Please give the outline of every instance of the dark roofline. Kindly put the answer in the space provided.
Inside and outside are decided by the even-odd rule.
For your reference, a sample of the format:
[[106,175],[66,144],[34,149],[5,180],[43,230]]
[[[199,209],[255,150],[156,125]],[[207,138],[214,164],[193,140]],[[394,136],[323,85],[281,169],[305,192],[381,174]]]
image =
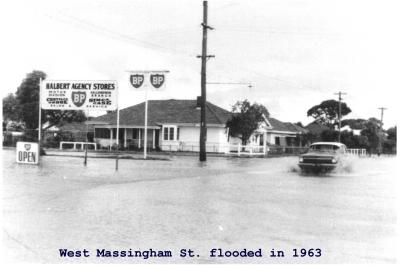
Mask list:
[[[176,121],[182,123],[200,123],[200,115],[197,119],[198,111],[196,107],[197,100],[179,99],[170,99],[166,100],[148,100],[149,111],[153,113],[160,113],[159,119],[153,117],[152,123],[170,123],[175,121],[171,121],[171,115],[176,115]],[[206,110],[209,114],[207,121],[211,124],[218,124],[225,125],[227,120],[232,113],[222,108],[207,101],[206,104]],[[141,126],[143,122],[139,119],[130,119],[129,116],[131,112],[144,114],[145,101],[137,104],[120,109],[120,122],[124,124],[123,118],[130,124]],[[116,111],[111,112],[97,117],[90,122],[92,124],[101,124],[105,125],[109,124],[111,125],[116,123]],[[170,116],[168,117],[166,113],[163,113],[163,108],[169,109]],[[177,110],[171,110],[175,104],[174,101],[176,101]],[[181,108],[182,112],[181,114],[179,108]]]

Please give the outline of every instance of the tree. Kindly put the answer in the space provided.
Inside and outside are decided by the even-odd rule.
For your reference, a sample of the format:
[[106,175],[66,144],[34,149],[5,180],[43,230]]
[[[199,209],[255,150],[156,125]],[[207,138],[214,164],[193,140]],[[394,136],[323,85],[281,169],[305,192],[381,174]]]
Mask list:
[[250,137],[259,126],[261,122],[265,121],[265,117],[269,117],[269,113],[266,107],[260,104],[256,103],[252,104],[247,100],[242,101],[238,101],[232,106],[233,116],[228,120],[226,125],[229,129],[229,135],[233,137],[237,137],[241,139],[243,146],[247,143]]
[[306,146],[310,144],[319,140],[320,139],[320,135],[309,131],[308,132],[296,135],[296,144],[299,144],[303,146]]
[[397,126],[389,128],[386,132],[387,136],[383,143],[383,151],[386,153],[396,153],[397,137]]
[[10,93],[5,97],[4,97],[2,101],[3,107],[3,121],[7,122],[10,121],[16,121],[18,120],[17,111],[17,101],[14,95],[15,94]]
[[388,136],[387,137],[388,140],[392,140],[396,141],[397,139],[397,126],[389,128],[386,132]]
[[[326,100],[317,105],[314,106],[307,111],[307,116],[312,116],[316,121],[333,129],[335,125],[339,124],[338,123],[339,117],[339,101],[333,100]],[[351,109],[348,107],[346,103],[342,102],[341,103],[341,115],[342,117],[350,113]]]
[[[18,88],[15,96],[16,102],[17,115],[18,119],[24,122],[27,129],[34,129],[38,128],[39,94],[39,85],[40,79],[44,80],[46,78],[46,74],[41,71],[34,71],[29,73]],[[80,122],[85,120],[85,114],[81,111],[59,110],[42,110],[42,123],[49,122],[49,125],[45,128],[43,130],[47,129],[54,125],[58,125],[64,122],[68,122],[75,121]]]
[[366,128],[366,126],[367,120],[363,119],[344,119],[346,120],[342,120],[341,125],[344,126],[348,125],[351,129],[361,130]]
[[299,121],[295,123],[294,124],[302,128],[306,127],[304,126],[303,126],[302,122]]
[[380,121],[375,118],[371,118],[365,123],[366,127],[365,129],[361,131],[361,135],[366,137],[368,140],[368,145],[367,149],[371,152],[377,149],[379,142]]
[[322,130],[320,137],[321,137],[321,141],[328,142],[335,142],[337,141],[339,132],[334,130],[328,129],[323,131]]

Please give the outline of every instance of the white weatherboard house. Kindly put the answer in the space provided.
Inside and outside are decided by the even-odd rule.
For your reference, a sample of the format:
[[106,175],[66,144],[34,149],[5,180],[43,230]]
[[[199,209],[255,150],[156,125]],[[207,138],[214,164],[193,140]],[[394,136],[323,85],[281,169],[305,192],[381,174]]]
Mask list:
[[[200,119],[200,108],[197,108],[197,100],[148,100],[148,113],[147,146],[152,149],[159,149],[165,151],[199,151]],[[237,138],[228,137],[228,131],[226,124],[232,113],[207,101],[206,106],[207,128],[207,139],[206,146],[207,152],[213,152],[224,153],[229,151],[229,145],[234,144],[239,142]],[[120,110],[120,118],[119,141],[121,146],[127,149],[143,148],[144,142],[144,125],[145,103],[142,103]],[[263,140],[265,136],[268,143],[276,144],[284,146],[288,145],[287,139],[294,138],[299,131],[272,118],[268,118],[264,126],[260,126],[260,129],[251,137],[251,144],[260,145],[264,145]],[[89,123],[93,124],[95,132],[94,140],[103,148],[109,148],[116,144],[117,122],[117,114],[115,111],[95,118]],[[273,125],[278,126],[276,131]]]

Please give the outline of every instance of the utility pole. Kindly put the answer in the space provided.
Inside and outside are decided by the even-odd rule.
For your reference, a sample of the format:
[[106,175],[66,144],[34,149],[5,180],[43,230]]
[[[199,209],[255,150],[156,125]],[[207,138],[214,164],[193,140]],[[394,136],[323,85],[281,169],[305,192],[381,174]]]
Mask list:
[[381,114],[380,127],[378,141],[379,141],[378,148],[378,155],[379,157],[382,152],[382,135],[383,129],[382,131],[383,123],[383,118],[384,110],[388,109],[387,108],[381,107],[379,108],[377,108],[381,110]]
[[206,140],[207,136],[206,117],[206,65],[207,59],[216,56],[211,55],[207,55],[207,29],[213,30],[214,29],[207,24],[207,16],[208,8],[207,1],[203,1],[203,23],[201,24],[203,28],[202,49],[202,55],[197,57],[202,59],[201,68],[201,99],[200,103],[201,103],[200,138],[200,146],[199,161],[206,161]]
[[339,116],[338,114],[339,122],[339,130],[338,141],[340,144],[341,140],[341,105],[342,95],[346,95],[346,93],[344,93],[340,91],[337,93],[334,94],[339,96]]

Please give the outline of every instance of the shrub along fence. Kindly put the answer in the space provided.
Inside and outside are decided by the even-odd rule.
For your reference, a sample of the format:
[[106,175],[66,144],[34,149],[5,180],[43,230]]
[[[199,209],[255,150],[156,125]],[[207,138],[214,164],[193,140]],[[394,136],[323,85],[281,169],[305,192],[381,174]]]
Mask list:
[[[61,141],[74,142],[86,142],[86,132],[78,131],[64,131],[46,131],[42,132],[42,141],[41,143],[43,148],[59,148]],[[12,147],[16,147],[16,143],[20,141],[29,142],[38,142],[38,130],[32,129],[26,129],[21,131],[3,131],[3,146]],[[93,142],[94,137],[93,132],[88,132],[88,142]]]

